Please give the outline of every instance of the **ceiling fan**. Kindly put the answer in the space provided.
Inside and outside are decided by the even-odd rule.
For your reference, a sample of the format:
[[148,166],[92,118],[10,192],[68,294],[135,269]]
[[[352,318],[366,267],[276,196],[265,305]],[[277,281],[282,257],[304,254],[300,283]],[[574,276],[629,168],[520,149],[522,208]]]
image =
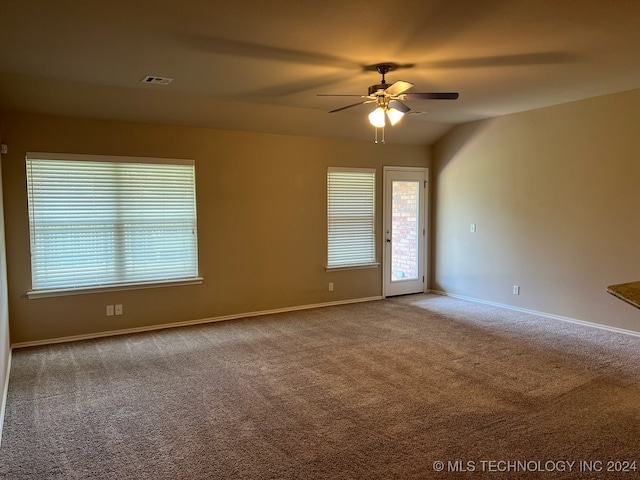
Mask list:
[[382,128],[382,143],[384,143],[384,128],[388,122],[393,126],[406,114],[412,110],[405,103],[401,102],[405,100],[456,100],[460,95],[456,92],[422,93],[404,93],[414,86],[411,82],[397,81],[390,85],[386,83],[385,75],[394,68],[392,64],[380,64],[375,66],[376,71],[382,76],[381,84],[371,85],[368,89],[368,95],[330,94],[317,94],[321,96],[359,97],[365,100],[332,110],[328,113],[333,113],[364,104],[375,103],[376,107],[368,116],[370,122],[376,129],[376,135],[375,142],[378,143],[378,128]]

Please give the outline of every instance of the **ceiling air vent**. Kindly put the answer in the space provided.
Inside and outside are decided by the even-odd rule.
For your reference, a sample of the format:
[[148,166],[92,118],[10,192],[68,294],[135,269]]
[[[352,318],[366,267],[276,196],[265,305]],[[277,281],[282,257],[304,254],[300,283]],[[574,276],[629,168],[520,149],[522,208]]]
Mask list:
[[144,77],[141,81],[143,83],[162,85],[166,85],[170,84],[173,80],[172,78],[161,77],[157,76],[149,76],[149,75]]

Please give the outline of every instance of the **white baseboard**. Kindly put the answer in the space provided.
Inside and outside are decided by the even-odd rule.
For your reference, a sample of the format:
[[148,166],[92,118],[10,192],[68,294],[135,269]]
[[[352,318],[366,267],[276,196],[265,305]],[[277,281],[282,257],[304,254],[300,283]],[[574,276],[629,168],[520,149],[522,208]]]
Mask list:
[[4,422],[7,400],[8,396],[9,376],[11,367],[12,351],[13,350],[9,349],[9,353],[7,365],[5,375],[5,379],[2,391],[2,396],[0,402],[0,447],[2,440],[2,434]]
[[634,336],[640,337],[640,332],[586,321],[539,311],[517,307],[510,305],[479,299],[437,290],[430,290],[430,293],[457,298],[477,303],[489,305],[539,316],[590,327],[617,333],[621,333]]
[[383,296],[375,296],[355,299],[304,305],[267,310],[244,313],[179,322],[117,330],[88,334],[54,338],[34,341],[16,343],[11,345],[12,348],[22,348],[93,339],[112,336],[138,333],[163,329],[196,325],[259,316],[318,308],[381,300]]

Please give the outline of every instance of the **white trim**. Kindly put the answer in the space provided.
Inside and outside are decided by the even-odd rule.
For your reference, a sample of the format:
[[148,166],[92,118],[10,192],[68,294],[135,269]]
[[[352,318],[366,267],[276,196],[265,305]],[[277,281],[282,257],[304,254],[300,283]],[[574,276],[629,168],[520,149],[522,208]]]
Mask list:
[[[127,157],[104,157],[105,161],[85,162],[85,158],[102,160],[101,156],[72,155],[72,161],[51,160],[57,155],[42,154],[42,158],[30,159],[28,153],[26,164],[27,172],[32,288],[27,294],[28,298],[73,294],[86,289],[118,287],[198,279],[197,234],[197,207],[195,197],[195,167],[192,161],[180,160],[170,165],[153,163],[158,159]],[[153,201],[166,196],[166,201]],[[96,219],[97,224],[92,222],[92,212]],[[155,233],[153,241],[147,239]],[[158,255],[160,250],[167,254]]]
[[389,200],[389,194],[387,184],[387,178],[388,172],[401,172],[422,173],[426,183],[422,197],[423,219],[422,218],[424,231],[423,240],[423,263],[422,267],[423,285],[423,293],[429,292],[428,283],[430,274],[429,267],[429,241],[430,235],[429,212],[429,203],[430,171],[428,167],[383,166],[383,200],[382,213],[383,219],[381,236],[382,254],[382,294],[385,299],[387,296],[387,284],[386,279],[388,274],[386,236],[387,220],[387,200]]
[[429,170],[429,168],[427,167],[416,167],[396,166],[383,166],[383,172],[389,170],[397,171],[412,172],[425,172]]
[[195,161],[191,159],[181,159],[167,158],[145,157],[123,156],[101,155],[79,154],[47,153],[48,152],[26,152],[26,158],[32,160],[61,160],[84,161],[120,162],[123,163],[141,163],[187,165],[195,165]]
[[376,262],[375,263],[357,264],[352,265],[334,266],[326,266],[325,269],[327,272],[343,270],[354,270],[359,269],[378,268],[380,265],[380,263]]
[[[377,193],[377,168],[356,168],[328,167],[326,181],[326,205],[327,233],[326,268],[327,273],[331,269],[371,268],[378,265],[376,250],[377,244],[375,237],[376,233]],[[342,248],[348,233],[351,229],[351,225],[346,225],[347,232],[342,228],[332,229],[336,222],[334,218],[350,218],[343,216],[347,213],[371,221],[371,246],[367,239],[362,239],[346,248],[346,252]],[[366,188],[366,195],[357,197],[357,212],[352,210],[354,206],[351,201],[344,202],[343,195],[348,195],[350,199],[354,199],[343,188],[353,185],[350,180],[344,181],[338,179],[343,174],[356,174],[367,178],[357,182],[361,187],[371,187],[370,191]],[[335,257],[332,264],[332,246],[334,242],[341,246],[337,248],[341,253],[339,262]],[[332,215],[334,203],[342,206],[340,215]],[[362,212],[361,207],[372,207],[371,216]],[[345,263],[344,253],[348,253],[347,258],[351,263]],[[360,258],[354,259],[352,254],[356,254]],[[359,260],[363,262],[354,264],[353,261]],[[358,230],[362,227],[358,221]],[[333,180],[334,173],[337,179]],[[343,226],[343,222],[337,222]],[[372,247],[371,252],[368,247]]]
[[9,353],[5,375],[5,381],[3,386],[2,395],[0,402],[0,447],[2,440],[2,434],[4,422],[6,408],[8,396],[9,376],[11,368],[12,353],[12,349],[10,347]]
[[377,169],[375,168],[348,167],[327,167],[327,172],[335,172],[339,173],[343,172],[360,173],[377,173]]
[[101,286],[82,287],[74,289],[55,289],[30,291],[26,293],[27,297],[31,299],[84,294],[99,293],[113,291],[120,291],[138,289],[143,289],[178,286],[194,285],[203,283],[203,277],[196,277],[191,279],[158,281],[148,282],[140,282],[124,284],[119,284],[99,287]]
[[353,299],[296,306],[276,309],[234,314],[223,316],[192,320],[142,327],[140,327],[88,334],[25,342],[16,343],[11,345],[12,348],[22,348],[93,339],[112,336],[138,333],[178,327],[189,326],[238,319],[304,310],[326,307],[381,300],[384,298],[380,296]]
[[507,309],[530,314],[561,321],[576,324],[608,331],[616,333],[620,333],[638,337],[640,337],[640,332],[596,323],[548,313],[513,306],[466,296],[435,290],[430,290],[429,293],[456,298],[473,302]]

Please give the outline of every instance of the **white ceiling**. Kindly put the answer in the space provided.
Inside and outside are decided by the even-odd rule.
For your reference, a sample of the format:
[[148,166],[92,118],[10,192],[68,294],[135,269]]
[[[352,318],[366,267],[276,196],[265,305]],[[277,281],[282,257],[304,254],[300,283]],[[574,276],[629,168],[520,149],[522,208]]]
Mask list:
[[[407,0],[397,3],[379,0],[229,0],[225,1],[199,0],[3,0],[0,12],[0,108],[69,115],[288,134],[373,140],[373,129],[367,122],[369,104],[330,114],[326,112],[356,102],[358,98],[318,97],[316,93],[367,94],[367,86],[379,83],[380,76],[366,67],[387,61],[404,66],[386,75],[389,83],[400,79],[416,84],[410,92],[460,92],[458,101],[417,100],[405,102],[414,110],[426,113],[408,116],[385,133],[388,143],[430,144],[454,124],[576,100],[640,87],[640,0]],[[147,85],[139,82],[146,74],[174,78],[169,86]]]

